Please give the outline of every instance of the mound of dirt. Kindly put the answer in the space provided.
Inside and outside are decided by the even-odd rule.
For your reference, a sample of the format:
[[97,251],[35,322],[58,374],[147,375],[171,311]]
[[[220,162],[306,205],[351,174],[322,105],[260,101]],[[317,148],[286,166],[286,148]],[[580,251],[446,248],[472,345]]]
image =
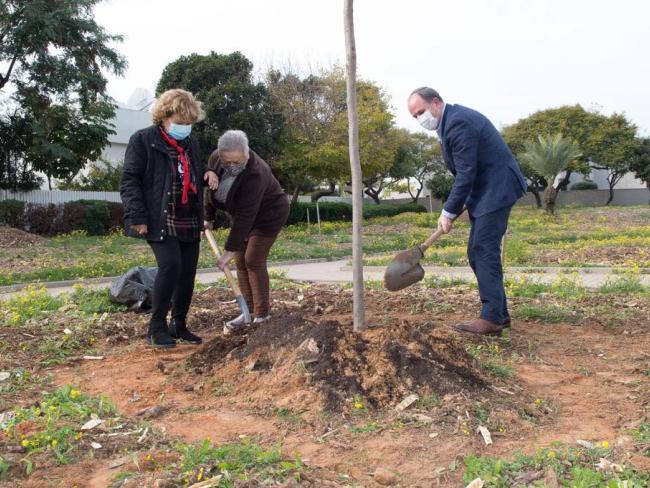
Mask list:
[[[421,397],[435,395],[439,398],[449,395],[461,395],[468,399],[484,398],[489,389],[484,375],[454,336],[431,321],[401,319],[370,328],[361,334],[354,334],[351,324],[350,295],[334,290],[317,290],[310,296],[302,298],[300,303],[278,300],[271,320],[259,326],[252,326],[241,336],[218,336],[188,358],[189,366],[199,373],[215,375],[220,383],[229,385],[233,394],[254,400],[271,399],[276,406],[291,405],[293,409],[298,405],[308,408],[318,405],[323,410],[337,411],[350,408],[357,402],[376,409],[394,406],[406,396],[415,392]],[[369,307],[390,318],[391,302],[374,303],[372,293],[368,301]]]
[[44,239],[37,235],[29,233],[19,229],[2,225],[0,225],[0,248],[20,247],[25,245],[29,246],[40,242]]

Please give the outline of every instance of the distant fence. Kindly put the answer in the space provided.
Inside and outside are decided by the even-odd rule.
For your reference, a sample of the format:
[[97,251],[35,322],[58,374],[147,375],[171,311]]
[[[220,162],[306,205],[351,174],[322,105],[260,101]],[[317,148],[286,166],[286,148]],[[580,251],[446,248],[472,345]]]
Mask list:
[[5,190],[0,190],[0,201],[5,200],[16,200],[23,201],[27,203],[41,204],[45,205],[50,204],[59,204],[72,201],[85,200],[100,200],[121,203],[120,193],[116,192],[90,191],[36,190],[28,192],[13,192]]

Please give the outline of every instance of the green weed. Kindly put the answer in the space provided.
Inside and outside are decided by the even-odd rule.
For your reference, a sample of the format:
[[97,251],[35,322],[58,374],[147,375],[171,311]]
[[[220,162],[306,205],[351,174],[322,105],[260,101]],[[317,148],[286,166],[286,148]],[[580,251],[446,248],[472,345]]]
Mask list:
[[440,407],[442,403],[441,399],[435,394],[429,394],[431,395],[426,395],[419,398],[416,403],[416,408],[424,410],[429,410],[433,408]]
[[607,281],[597,289],[598,292],[604,294],[642,293],[646,291],[646,288],[640,280],[638,276],[628,276],[619,277],[617,280],[609,280]]
[[[43,393],[37,406],[17,408],[13,411],[14,415],[5,424],[3,432],[5,436],[26,449],[27,454],[23,460],[27,471],[31,470],[32,465],[29,458],[36,453],[51,453],[59,464],[67,464],[73,460],[73,452],[83,435],[79,429],[93,414],[103,418],[116,412],[114,407],[104,397],[93,397],[85,395],[70,386],[64,386],[51,393]],[[21,426],[24,422],[30,425],[29,434],[22,434]]]
[[353,426],[349,428],[349,431],[356,434],[371,433],[376,432],[382,428],[378,423],[374,422],[368,422],[358,426]]
[[640,488],[647,485],[650,480],[648,473],[638,472],[626,467],[621,473],[613,471],[600,472],[594,467],[601,457],[611,458],[610,452],[606,449],[599,448],[591,449],[561,449],[541,449],[534,455],[530,456],[519,453],[511,460],[471,455],[466,456],[464,460],[465,467],[464,476],[465,484],[479,477],[485,481],[485,488],[508,488],[517,484],[516,480],[525,474],[533,472],[541,472],[540,477],[533,483],[524,486],[543,486],[542,480],[543,474],[548,470],[553,470],[557,476],[560,485],[578,488],[593,488],[597,487],[616,488],[623,486],[622,482],[626,480],[629,488]]
[[511,364],[504,359],[502,355],[502,350],[497,342],[487,342],[479,345],[471,344],[466,345],[466,352],[477,361],[480,367],[501,378],[508,379],[514,375],[514,370]]
[[304,467],[300,459],[287,460],[279,447],[265,449],[249,439],[245,439],[241,444],[227,444],[213,447],[207,438],[202,443],[188,444],[181,444],[176,447],[182,457],[179,463],[172,467],[179,472],[178,480],[186,485],[195,483],[221,474],[225,475],[216,486],[226,488],[234,487],[237,480],[245,480],[254,478],[264,484],[270,484],[291,477],[299,478],[300,472]]
[[521,305],[514,310],[513,317],[525,320],[536,320],[545,323],[574,323],[582,320],[582,313],[575,309],[559,305]]
[[0,326],[14,326],[21,325],[31,319],[41,318],[47,316],[61,307],[64,302],[62,298],[51,296],[44,287],[37,287],[30,284],[26,289],[7,299],[2,302],[2,309],[0,312]]

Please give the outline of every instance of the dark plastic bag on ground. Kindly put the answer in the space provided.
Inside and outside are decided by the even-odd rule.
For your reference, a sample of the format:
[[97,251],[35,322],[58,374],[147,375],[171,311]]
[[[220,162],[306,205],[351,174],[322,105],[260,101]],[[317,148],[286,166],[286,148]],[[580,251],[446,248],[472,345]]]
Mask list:
[[110,287],[110,298],[112,302],[125,305],[132,311],[137,312],[150,312],[152,307],[152,297],[154,281],[156,277],[158,269],[155,267],[146,267],[139,266],[132,268],[112,283]]

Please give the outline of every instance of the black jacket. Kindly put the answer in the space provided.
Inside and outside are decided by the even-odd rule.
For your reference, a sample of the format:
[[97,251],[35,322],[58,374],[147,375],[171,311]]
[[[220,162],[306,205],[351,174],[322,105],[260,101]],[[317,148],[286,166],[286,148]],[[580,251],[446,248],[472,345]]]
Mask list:
[[[171,182],[170,159],[165,142],[160,133],[159,126],[154,125],[138,131],[132,135],[126,150],[123,172],[120,183],[120,193],[124,208],[125,231],[127,236],[144,238],[150,241],[161,241],[166,237],[165,215],[171,196]],[[190,137],[189,149],[192,172],[196,180],[199,202],[199,223],[203,223],[203,179],[205,172],[205,166],[202,161],[198,142]],[[130,226],[146,223],[149,232],[143,236],[138,235]]]

